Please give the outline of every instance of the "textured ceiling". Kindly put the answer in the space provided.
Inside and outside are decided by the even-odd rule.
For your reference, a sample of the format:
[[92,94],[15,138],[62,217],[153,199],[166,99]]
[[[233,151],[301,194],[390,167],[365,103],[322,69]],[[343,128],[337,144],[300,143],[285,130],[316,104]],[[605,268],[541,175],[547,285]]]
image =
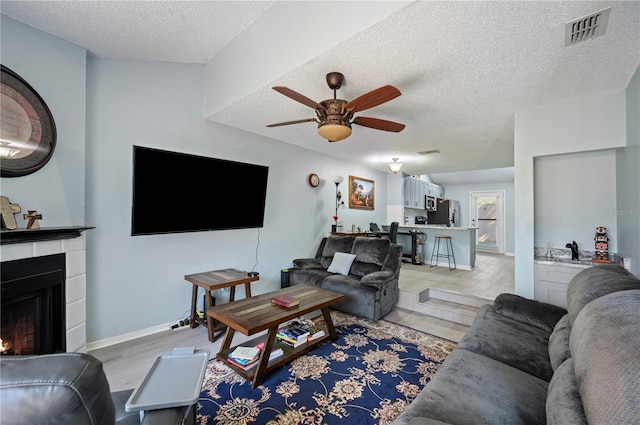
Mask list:
[[[201,63],[207,64],[219,54],[258,57],[264,49],[256,44],[254,53],[237,47],[236,41],[254,28],[265,27],[264,38],[282,46],[277,53],[255,64],[252,72],[262,72],[266,81],[242,96],[215,109],[208,119],[337,157],[349,159],[379,170],[386,170],[385,163],[396,157],[406,164],[403,171],[414,175],[512,167],[514,114],[520,109],[625,89],[640,62],[640,2],[563,1],[483,2],[442,1],[396,2],[388,14],[361,28],[344,27],[351,16],[342,2],[323,2],[336,19],[321,19],[325,32],[292,30],[291,14],[295,15],[295,28],[319,21],[319,15],[303,11],[315,2],[126,1],[50,2],[1,1],[0,8],[3,14],[87,48],[91,53],[101,57]],[[325,80],[326,73],[337,70],[345,75],[345,82],[337,97],[349,100],[388,83],[398,87],[403,95],[382,105],[356,114],[404,123],[407,128],[398,134],[354,126],[352,137],[332,144],[319,137],[314,122],[267,129],[266,124],[315,117],[314,110],[270,89],[275,85],[284,85],[318,102],[334,97]],[[573,46],[564,47],[565,23],[611,6],[606,34]],[[318,49],[318,41],[325,41],[322,50],[309,57],[300,57],[300,46]],[[368,2],[354,2],[363,12],[373,5]],[[244,85],[241,71],[233,85]],[[435,149],[440,152],[431,156],[418,153]],[[286,55],[299,55],[298,63]],[[291,8],[290,15],[279,12]]]

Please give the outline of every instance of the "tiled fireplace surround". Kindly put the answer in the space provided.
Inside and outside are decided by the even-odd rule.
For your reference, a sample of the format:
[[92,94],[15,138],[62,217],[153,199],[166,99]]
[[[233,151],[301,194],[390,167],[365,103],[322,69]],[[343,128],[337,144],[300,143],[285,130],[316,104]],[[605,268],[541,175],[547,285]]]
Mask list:
[[19,243],[4,244],[0,246],[0,261],[8,261],[64,253],[66,266],[65,296],[66,300],[66,352],[86,352],[87,341],[86,334],[86,236],[82,234],[77,237],[69,239],[59,239],[42,241]]

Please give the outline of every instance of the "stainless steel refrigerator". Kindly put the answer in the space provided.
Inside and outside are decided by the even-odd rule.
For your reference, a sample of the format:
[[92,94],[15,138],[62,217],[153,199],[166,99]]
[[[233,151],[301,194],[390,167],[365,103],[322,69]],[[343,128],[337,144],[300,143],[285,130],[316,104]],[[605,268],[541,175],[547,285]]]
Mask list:
[[460,202],[456,200],[442,199],[437,199],[437,207],[436,211],[431,211],[427,212],[427,224],[453,226],[455,227],[460,226]]

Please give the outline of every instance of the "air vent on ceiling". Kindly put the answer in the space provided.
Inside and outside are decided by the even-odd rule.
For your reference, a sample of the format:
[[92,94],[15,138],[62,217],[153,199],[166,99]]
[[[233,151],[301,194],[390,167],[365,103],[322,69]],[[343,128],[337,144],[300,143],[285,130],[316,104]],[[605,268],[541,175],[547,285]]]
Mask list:
[[429,150],[418,152],[419,155],[425,155],[436,154],[440,153],[439,150],[435,149],[431,149],[433,150]]
[[608,8],[589,15],[566,23],[565,30],[565,46],[569,46],[583,41],[590,40],[596,37],[604,34],[606,30],[611,8]]

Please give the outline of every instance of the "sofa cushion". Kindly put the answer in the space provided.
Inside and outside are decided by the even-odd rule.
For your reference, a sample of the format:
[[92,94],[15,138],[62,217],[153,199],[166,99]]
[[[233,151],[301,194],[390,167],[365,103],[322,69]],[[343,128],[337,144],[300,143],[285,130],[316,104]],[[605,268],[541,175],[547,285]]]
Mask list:
[[551,333],[558,320],[568,312],[564,309],[557,306],[525,298],[514,294],[506,293],[502,293],[494,299],[493,307],[496,312],[513,319],[534,326]]
[[511,425],[528,424],[545,424],[545,406],[548,383],[525,372],[476,353],[457,348],[450,353],[431,379],[416,398],[392,424],[397,425],[408,425],[414,417],[427,417],[453,424],[507,424]]
[[600,265],[585,269],[572,278],[567,289],[567,308],[569,315],[569,322],[572,326],[577,316],[585,305],[595,299],[607,294],[628,289],[640,289],[640,280],[622,267],[617,265]]
[[574,366],[573,359],[568,359],[557,368],[549,384],[546,406],[547,425],[587,425],[587,421],[584,412],[574,373]]
[[2,423],[10,423],[18,425],[47,424],[80,424],[113,425],[115,421],[115,410],[111,396],[109,384],[100,361],[91,355],[79,353],[61,353],[48,355],[45,362],[40,356],[3,356],[0,366],[0,398],[2,402]]
[[640,416],[640,365],[638,357],[640,347],[640,290],[628,290],[605,295],[587,304],[578,315],[572,327],[570,344],[576,379],[586,417],[590,424],[628,424],[637,423]]
[[351,253],[352,248],[355,238],[352,236],[346,236],[330,235],[327,239],[322,251],[320,259],[323,268],[327,269],[330,265],[334,255],[337,252]]
[[293,262],[294,267],[302,269],[313,269],[311,268],[319,269],[323,269],[322,265],[319,260],[318,260],[314,258],[302,258],[300,259],[294,259]]
[[389,239],[377,238],[356,237],[352,249],[352,253],[357,255],[350,273],[361,277],[373,272],[380,271],[387,257],[390,245]]
[[289,280],[292,285],[306,285],[318,287],[321,287],[324,279],[332,274],[325,269],[301,269],[289,268]]
[[328,267],[327,271],[332,273],[336,273],[344,275],[348,275],[355,258],[357,255],[340,252],[336,252],[329,267]]
[[549,361],[548,344],[550,333],[539,328],[510,318],[495,312],[492,306],[484,305],[478,312],[470,329],[460,341],[457,347],[478,353],[521,370],[546,381],[551,379],[553,372]]
[[557,323],[549,338],[549,354],[551,365],[554,371],[567,359],[571,357],[569,342],[571,328],[569,324],[569,317],[567,313]]
[[381,293],[375,286],[360,285],[360,280],[356,277],[333,274],[325,278],[322,285],[322,288],[340,293],[346,295],[343,300],[333,304],[331,307],[340,311],[373,320],[377,320],[381,315],[380,310],[381,306],[379,300]]

